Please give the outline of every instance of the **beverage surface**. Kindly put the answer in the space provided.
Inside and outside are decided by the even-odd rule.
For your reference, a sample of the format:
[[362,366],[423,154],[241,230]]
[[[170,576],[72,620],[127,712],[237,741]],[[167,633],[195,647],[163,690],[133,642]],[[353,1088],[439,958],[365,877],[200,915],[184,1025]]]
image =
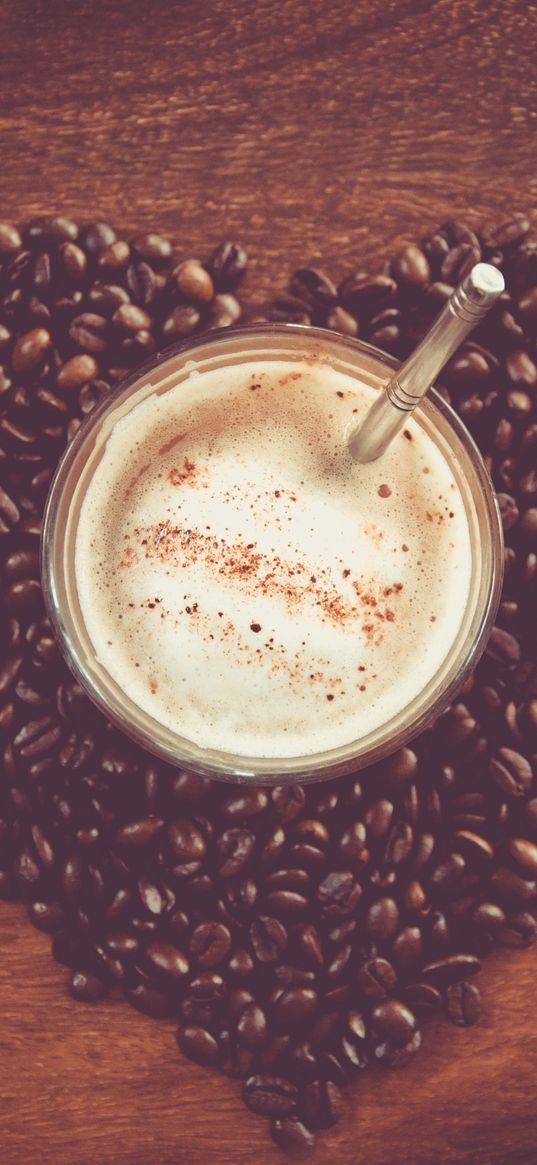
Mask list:
[[428,685],[457,637],[470,585],[471,553],[468,523],[456,480],[442,453],[412,418],[380,461],[364,465],[351,461],[344,435],[373,402],[375,389],[317,361],[258,361],[207,372],[195,372],[163,394],[151,396],[115,424],[82,504],[76,542],[75,569],[82,614],[98,659],[129,697],[160,722],[201,746],[250,757],[298,757],[348,744],[390,720]]

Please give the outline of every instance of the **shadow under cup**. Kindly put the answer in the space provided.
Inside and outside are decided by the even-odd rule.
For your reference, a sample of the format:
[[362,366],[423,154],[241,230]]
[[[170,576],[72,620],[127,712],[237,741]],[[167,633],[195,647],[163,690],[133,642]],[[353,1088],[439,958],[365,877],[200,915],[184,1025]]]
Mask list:
[[85,491],[103,453],[108,436],[118,419],[151,394],[162,394],[188,376],[194,367],[204,372],[243,362],[314,359],[380,390],[399,363],[368,345],[321,329],[290,325],[262,325],[215,332],[169,350],[143,367],[98,406],[80,428],[59,465],[47,500],[42,547],[42,578],[48,612],[67,663],[94,703],[139,745],[172,763],[221,780],[279,784],[297,781],[318,781],[355,771],[386,757],[414,737],[446,708],[477,663],[491,631],[500,596],[503,562],[502,528],[492,484],[477,447],[457,416],[434,390],[420,407],[415,419],[433,439],[447,461],[460,489],[470,530],[472,561],[469,595],[459,632],[442,664],[428,686],[393,718],[358,740],[324,752],[280,759],[236,755],[197,745],[168,728],[129,699],[99,661],[81,615],[74,569],[77,524]]

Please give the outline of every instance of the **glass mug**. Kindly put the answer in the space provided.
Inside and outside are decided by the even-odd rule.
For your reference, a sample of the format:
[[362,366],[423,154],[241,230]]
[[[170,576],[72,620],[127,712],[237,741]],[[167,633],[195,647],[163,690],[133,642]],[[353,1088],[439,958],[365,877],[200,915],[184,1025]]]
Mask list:
[[463,501],[470,534],[471,560],[469,593],[457,635],[429,683],[397,713],[358,739],[303,756],[246,756],[199,744],[166,725],[127,695],[98,658],[82,615],[75,571],[75,544],[80,513],[86,490],[101,462],[108,438],[118,421],[137,405],[155,395],[162,397],[178,383],[187,382],[192,371],[209,372],[252,363],[268,371],[278,361],[305,362],[340,372],[378,390],[397,367],[397,361],[369,345],[317,328],[279,324],[250,326],[206,334],[164,352],[138,370],[109,397],[104,399],[84,422],[60,462],[47,500],[42,545],[42,579],[47,609],[64,657],[78,681],[101,711],[142,747],[178,766],[222,780],[268,784],[317,781],[353,772],[376,762],[400,748],[433,721],[446,708],[478,662],[491,631],[500,596],[503,562],[502,528],[493,488],[479,451],[459,418],[433,389],[414,416],[414,422],[431,437],[449,465]]

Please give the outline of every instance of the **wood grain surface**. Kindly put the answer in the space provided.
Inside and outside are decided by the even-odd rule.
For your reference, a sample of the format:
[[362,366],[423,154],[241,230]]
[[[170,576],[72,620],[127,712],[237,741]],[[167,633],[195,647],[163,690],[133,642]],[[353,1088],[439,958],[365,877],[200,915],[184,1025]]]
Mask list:
[[[62,209],[84,219],[102,216],[127,231],[153,226],[173,237],[179,254],[205,256],[224,236],[239,239],[252,257],[243,299],[253,308],[281,289],[297,262],[317,260],[335,277],[361,266],[379,267],[395,245],[454,215],[487,224],[536,205],[535,128],[537,123],[536,14],[534,5],[511,0],[223,0],[141,3],[137,0],[0,0],[1,219],[24,221],[29,215]],[[72,1003],[64,989],[65,972],[52,961],[47,938],[31,930],[21,904],[0,905],[0,1154],[3,1165],[245,1165],[255,1157],[263,1165],[284,1159],[268,1140],[264,1123],[243,1109],[238,1083],[217,1077],[179,1058],[171,1025],[145,1019],[114,998],[93,1008]],[[485,1015],[480,1027],[465,1031],[430,1022],[422,1052],[404,1073],[371,1071],[348,1092],[342,1124],[320,1137],[313,1162],[355,1165],[536,1165],[537,1036],[534,1015],[536,952],[493,956],[482,973]]]

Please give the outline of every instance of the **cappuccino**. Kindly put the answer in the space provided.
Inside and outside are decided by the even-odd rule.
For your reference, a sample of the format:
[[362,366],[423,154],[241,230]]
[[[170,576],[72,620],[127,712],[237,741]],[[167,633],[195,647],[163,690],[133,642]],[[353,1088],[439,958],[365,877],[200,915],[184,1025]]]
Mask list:
[[75,541],[75,582],[82,619],[98,662],[137,707],[196,746],[247,757],[291,758],[326,752],[358,741],[402,713],[432,683],[457,639],[468,603],[472,577],[472,542],[466,508],[454,471],[442,448],[415,419],[411,419],[380,461],[359,465],[350,458],[345,436],[371,405],[376,389],[368,382],[318,359],[265,359],[260,358],[190,372],[135,404],[111,426],[81,502]]

